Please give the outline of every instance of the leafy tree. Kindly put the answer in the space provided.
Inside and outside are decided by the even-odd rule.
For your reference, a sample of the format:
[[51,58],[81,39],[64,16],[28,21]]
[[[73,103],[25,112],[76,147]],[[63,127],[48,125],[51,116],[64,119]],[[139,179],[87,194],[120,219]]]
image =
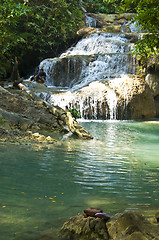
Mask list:
[[137,0],[122,0],[122,9],[124,12],[127,11],[135,12],[138,14],[134,14],[132,21],[136,23],[136,25],[146,34],[143,34],[142,38],[140,38],[136,45],[135,50],[136,54],[140,54],[141,60],[146,63],[146,59],[152,56],[154,57],[158,55],[159,51],[159,4],[158,0],[141,0],[143,1]]
[[67,1],[69,0],[47,0],[49,1],[43,0],[36,1],[26,0],[25,1],[19,0],[0,0],[0,46],[0,59],[1,63],[0,68],[0,76],[5,76],[16,56],[17,56],[20,64],[24,63],[25,59],[29,62],[32,62],[34,57],[39,61],[46,56],[48,52],[53,52],[58,50],[61,45],[64,45],[70,39],[74,38],[81,22],[82,17],[82,13],[79,7],[79,1],[75,0]]
[[17,28],[17,23],[18,25],[20,19],[27,14],[28,10],[27,6],[24,5],[26,4],[17,3],[17,2],[13,0],[9,0],[5,1],[4,0],[0,0],[0,75],[5,75],[7,66],[10,66],[10,62],[12,61],[10,49],[11,46],[15,46],[19,44],[21,42],[23,42],[23,38],[21,37],[21,33],[18,33]]
[[88,12],[101,13],[114,13],[118,11],[119,9],[120,4],[121,0],[83,0],[83,3],[85,7]]

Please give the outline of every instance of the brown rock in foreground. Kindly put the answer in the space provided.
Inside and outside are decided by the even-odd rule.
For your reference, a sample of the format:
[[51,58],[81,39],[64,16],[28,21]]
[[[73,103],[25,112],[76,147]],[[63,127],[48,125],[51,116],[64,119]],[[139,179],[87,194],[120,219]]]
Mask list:
[[92,217],[85,217],[82,213],[74,217],[70,218],[68,222],[64,223],[63,227],[61,228],[60,235],[60,239],[65,240],[118,240],[159,240],[159,225],[155,223],[151,223],[146,220],[146,218],[138,213],[131,211],[124,211],[123,213],[119,213],[107,221],[103,219]]

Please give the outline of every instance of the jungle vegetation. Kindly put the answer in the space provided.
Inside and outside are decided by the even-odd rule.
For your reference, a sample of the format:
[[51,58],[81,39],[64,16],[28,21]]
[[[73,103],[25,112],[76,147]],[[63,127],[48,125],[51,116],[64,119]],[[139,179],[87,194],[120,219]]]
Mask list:
[[0,78],[7,78],[10,73],[16,57],[18,57],[20,72],[24,76],[30,67],[35,65],[44,58],[49,57],[53,57],[58,55],[75,41],[77,31],[82,25],[83,14],[82,9],[84,9],[88,12],[99,13],[109,13],[132,12],[136,13],[131,21],[135,21],[138,26],[146,33],[143,37],[137,44],[135,50],[143,59],[147,58],[151,55],[155,56],[158,54],[159,46],[159,9],[158,0],[76,0],[33,0],[35,1],[27,0],[0,0]]

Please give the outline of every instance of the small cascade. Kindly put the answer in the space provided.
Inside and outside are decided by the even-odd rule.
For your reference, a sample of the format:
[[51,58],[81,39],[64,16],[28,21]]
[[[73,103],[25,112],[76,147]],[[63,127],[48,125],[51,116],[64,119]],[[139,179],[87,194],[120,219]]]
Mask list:
[[81,117],[85,119],[117,119],[117,97],[114,89],[109,86],[99,82],[93,82],[88,86],[84,88],[79,92],[74,92],[66,91],[68,92],[50,94],[46,93],[40,93],[40,97],[46,101],[54,105],[54,106],[58,106],[66,110],[67,109],[77,108],[81,114]]
[[134,59],[130,53],[132,46],[132,44],[126,39],[124,34],[119,34],[105,33],[101,32],[99,33],[95,33],[91,35],[88,38],[80,40],[75,47],[70,49],[65,53],[62,54],[59,58],[49,59],[44,60],[40,65],[44,70],[47,74],[48,77],[47,82],[48,86],[55,86],[66,87],[70,88],[77,89],[86,85],[94,81],[118,77],[122,74],[135,74]]
[[[126,36],[125,32],[117,33],[112,33],[104,32],[100,29],[97,29],[96,33],[90,35],[86,38],[80,40],[75,47],[72,47],[58,58],[48,59],[45,60],[40,63],[47,75],[47,85],[51,87],[51,86],[63,88],[68,91],[64,93],[54,93],[49,98],[50,103],[57,105],[65,109],[76,107],[80,111],[83,118],[88,119],[118,119],[117,113],[118,101],[118,96],[111,80],[118,81],[115,79],[123,79],[123,77],[131,74],[135,74],[136,69],[135,64],[136,64],[135,59],[130,52],[133,48],[133,44]],[[86,14],[86,26],[96,28],[96,20]],[[127,100],[126,91],[125,92],[125,109],[127,104]],[[133,25],[131,29],[135,29]]]
[[107,96],[107,100],[109,108],[109,116],[110,117],[106,116],[106,119],[114,120],[118,119],[116,118],[116,114],[117,108],[116,110],[117,106],[117,97],[115,91],[113,89],[109,89],[108,92]]
[[96,28],[97,24],[96,19],[91,17],[86,14],[85,15],[85,23],[87,27],[92,27]]

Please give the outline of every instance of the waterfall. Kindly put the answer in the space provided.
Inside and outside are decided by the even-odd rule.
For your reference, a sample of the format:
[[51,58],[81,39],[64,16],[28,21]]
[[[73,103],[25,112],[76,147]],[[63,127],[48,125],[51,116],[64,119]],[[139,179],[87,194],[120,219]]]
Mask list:
[[[53,86],[57,88],[62,88],[68,91],[64,93],[54,93],[49,98],[50,103],[57,105],[63,108],[70,108],[77,107],[81,113],[82,117],[88,119],[117,119],[117,111],[118,97],[116,94],[115,88],[110,84],[110,80],[114,79],[116,83],[118,81],[128,74],[135,74],[136,69],[135,66],[135,59],[130,52],[133,48],[133,44],[126,36],[125,32],[115,33],[111,33],[105,32],[101,29],[97,29],[97,31],[86,38],[81,39],[75,46],[69,49],[59,57],[46,59],[40,63],[47,75],[47,84],[49,87]],[[96,20],[91,17],[86,15],[86,25],[89,27],[96,27]],[[126,92],[125,94],[125,100],[126,98]]]
[[86,14],[85,15],[85,23],[87,27],[92,27],[96,28],[97,23],[95,18],[93,18],[89,16]]
[[76,89],[79,87],[82,87],[94,81],[118,77],[122,74],[134,74],[135,72],[132,55],[130,53],[131,47],[132,49],[132,44],[126,39],[124,34],[119,34],[105,33],[101,32],[99,33],[95,33],[91,35],[88,38],[80,40],[75,47],[70,49],[65,53],[64,53],[58,58],[51,59],[47,59],[41,62],[40,66],[43,67],[48,76],[47,81],[48,86],[58,86],[71,88]]

